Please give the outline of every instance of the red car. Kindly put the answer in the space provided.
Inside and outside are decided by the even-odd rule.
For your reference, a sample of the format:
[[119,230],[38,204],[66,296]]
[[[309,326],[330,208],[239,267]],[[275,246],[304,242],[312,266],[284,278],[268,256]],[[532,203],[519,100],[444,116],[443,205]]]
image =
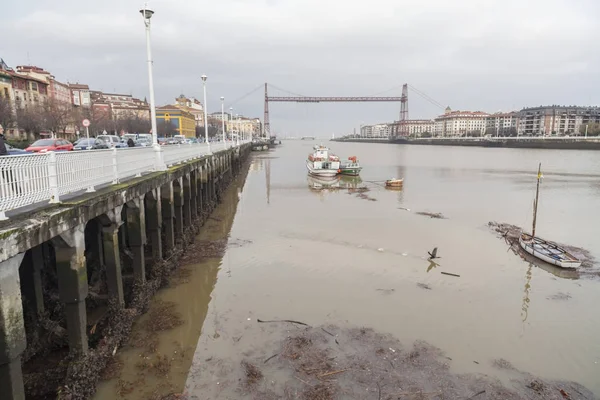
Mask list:
[[42,139],[38,140],[25,149],[28,152],[36,152],[59,151],[73,151],[73,144],[65,139],[56,138],[58,139]]

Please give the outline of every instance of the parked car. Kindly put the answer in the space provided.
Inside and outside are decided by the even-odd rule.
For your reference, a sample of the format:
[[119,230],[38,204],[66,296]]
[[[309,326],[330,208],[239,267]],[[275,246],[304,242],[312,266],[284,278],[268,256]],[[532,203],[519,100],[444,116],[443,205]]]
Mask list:
[[73,144],[65,139],[58,138],[56,139],[42,139],[38,140],[25,149],[28,152],[36,152],[59,151],[71,151],[73,148]]
[[16,155],[27,154],[27,151],[13,147],[8,144],[5,144],[8,154],[9,155]]
[[127,147],[127,143],[122,143],[119,137],[115,135],[100,135],[96,138],[105,142],[108,146],[108,148],[115,148]]
[[158,144],[162,146],[164,146],[168,144],[167,142],[167,138],[161,137],[159,137],[158,140]]
[[151,147],[152,145],[151,139],[150,139],[143,137],[138,137],[138,138],[135,142],[135,146],[138,147]]
[[78,140],[74,146],[72,150],[83,150],[94,149],[92,150],[101,149],[108,149],[108,145],[103,141],[99,139],[95,138],[83,138]]

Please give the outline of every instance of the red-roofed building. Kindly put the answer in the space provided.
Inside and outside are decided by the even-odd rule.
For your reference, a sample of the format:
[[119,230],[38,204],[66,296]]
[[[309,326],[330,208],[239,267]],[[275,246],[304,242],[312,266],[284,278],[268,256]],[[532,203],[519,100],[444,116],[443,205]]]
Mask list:
[[434,124],[434,132],[435,136],[484,136],[487,125],[487,119],[490,114],[480,111],[453,111],[448,107],[447,107],[444,114],[437,117]]

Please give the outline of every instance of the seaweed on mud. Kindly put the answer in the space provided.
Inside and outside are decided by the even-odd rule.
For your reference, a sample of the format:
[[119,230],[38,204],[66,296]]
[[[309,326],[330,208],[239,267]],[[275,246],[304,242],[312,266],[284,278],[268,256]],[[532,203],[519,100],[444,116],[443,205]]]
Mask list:
[[260,369],[253,364],[247,361],[242,361],[242,365],[244,369],[245,380],[245,384],[247,387],[251,387],[257,384],[261,380],[263,379],[263,374]]
[[446,219],[446,217],[441,213],[423,212],[416,212],[417,215],[426,216],[427,216],[434,219]]
[[175,308],[176,304],[172,302],[167,302],[160,300],[156,300],[148,313],[148,318],[144,321],[143,326],[146,331],[151,332],[158,332],[168,330],[183,324],[183,320],[180,313]]

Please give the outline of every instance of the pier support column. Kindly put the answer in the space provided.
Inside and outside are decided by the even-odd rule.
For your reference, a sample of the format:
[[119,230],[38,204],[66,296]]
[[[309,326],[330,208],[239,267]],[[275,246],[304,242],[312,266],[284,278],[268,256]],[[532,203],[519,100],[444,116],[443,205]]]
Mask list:
[[88,294],[88,284],[85,253],[84,225],[80,225],[52,240],[55,248],[59,293],[60,300],[64,303],[70,351],[76,354],[84,354],[88,353],[87,322],[86,306],[85,301]]
[[19,268],[24,256],[24,252],[18,255],[0,263],[0,391],[0,398],[25,400],[24,387],[21,366],[21,356],[26,347],[26,341],[19,276]]
[[143,283],[146,281],[145,262],[146,227],[144,203],[143,198],[138,198],[126,204],[128,205],[126,214],[128,231],[129,244],[133,254],[133,262],[134,278],[136,282]]
[[166,255],[172,251],[175,246],[174,216],[173,182],[170,182],[161,187],[161,200],[162,222],[162,227],[164,235],[163,252]]
[[183,224],[184,228],[188,228],[192,222],[192,211],[191,200],[192,196],[191,187],[191,174],[190,174],[183,177],[183,187],[182,185],[183,193]]
[[192,172],[190,175],[190,184],[189,191],[190,195],[189,199],[191,220],[195,220],[198,216],[198,178],[197,178],[199,171],[197,170]]
[[144,202],[146,225],[148,232],[154,263],[163,259],[162,245],[162,214],[161,207],[160,188],[146,194]]
[[28,309],[36,322],[40,314],[44,312],[45,308],[43,298],[43,293],[41,271],[44,264],[44,260],[42,246],[40,245],[33,248],[26,253],[20,269],[20,274],[21,286],[23,289],[23,295],[27,300]]
[[183,188],[181,180],[178,180],[173,182],[173,200],[174,208],[175,230],[175,239],[182,239],[183,235],[184,228],[184,224],[183,209],[184,205]]
[[113,298],[117,303],[119,307],[124,307],[124,299],[122,273],[119,246],[119,228],[120,224],[114,223],[110,225],[102,227],[103,239],[103,245],[106,273],[108,291],[109,297]]

